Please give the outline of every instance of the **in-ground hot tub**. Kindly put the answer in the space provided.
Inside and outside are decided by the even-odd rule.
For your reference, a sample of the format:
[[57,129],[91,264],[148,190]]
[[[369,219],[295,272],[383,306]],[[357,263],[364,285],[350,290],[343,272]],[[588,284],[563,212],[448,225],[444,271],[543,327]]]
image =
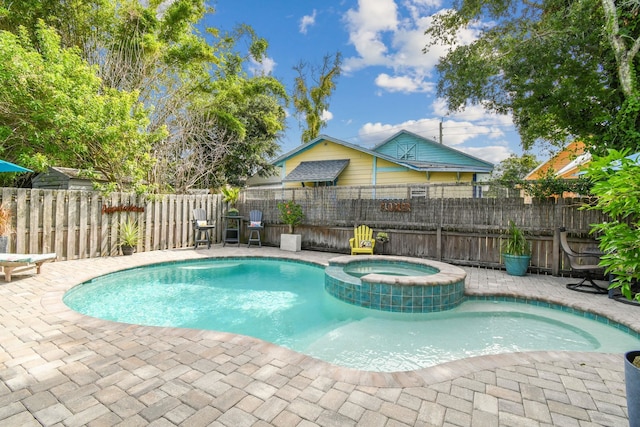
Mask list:
[[325,290],[333,296],[345,302],[364,307],[384,311],[415,313],[437,312],[450,309],[458,305],[463,301],[466,272],[459,268],[442,262],[408,257],[358,255],[360,256],[342,256],[329,260],[329,265],[325,270]]

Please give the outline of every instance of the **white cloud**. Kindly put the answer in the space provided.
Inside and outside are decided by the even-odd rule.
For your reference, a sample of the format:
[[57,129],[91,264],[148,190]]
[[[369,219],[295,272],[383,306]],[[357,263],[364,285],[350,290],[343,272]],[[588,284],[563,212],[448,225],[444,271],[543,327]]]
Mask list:
[[[425,118],[416,120],[409,120],[396,124],[368,123],[362,126],[359,132],[359,138],[364,145],[376,144],[402,130],[406,130],[432,140],[438,142],[440,138],[440,119],[436,118]],[[442,124],[442,129],[443,143],[448,146],[455,147],[472,140],[479,141],[483,141],[489,139],[495,139],[504,137],[503,131],[498,128],[479,125],[465,121],[445,120]]]
[[349,9],[346,14],[346,19],[349,25],[350,29],[357,31],[366,31],[377,32],[382,31],[395,30],[398,24],[397,13],[397,6],[394,0],[378,0],[374,1],[366,0],[358,0],[358,10]]
[[[345,16],[346,25],[349,32],[349,41],[355,48],[358,55],[346,58],[343,62],[343,72],[349,74],[366,67],[377,66],[387,67],[393,70],[394,78],[399,79],[405,78],[414,82],[418,82],[430,78],[439,59],[447,53],[451,46],[439,45],[430,46],[427,52],[422,52],[429,41],[424,32],[432,25],[434,15],[443,12],[434,10],[441,5],[439,0],[406,0],[402,5],[405,9],[402,20],[396,3],[391,0],[379,0],[375,2],[360,0],[357,9],[350,9]],[[476,39],[479,31],[471,27],[459,32],[456,44],[466,44]],[[424,92],[425,86],[417,83],[410,91],[410,86],[404,85],[403,93]],[[395,85],[391,84],[380,86],[383,90],[398,91]]]
[[308,27],[315,25],[316,12],[315,8],[312,13],[312,15],[306,15],[301,18],[300,23],[300,31],[302,34],[306,34],[307,32]]
[[504,160],[514,153],[505,145],[497,145],[493,146],[477,147],[460,148],[460,150],[468,154],[486,161],[496,164]]
[[435,86],[435,83],[426,81],[418,77],[402,76],[391,76],[385,73],[382,73],[375,78],[375,84],[379,87],[389,92],[401,92],[405,93],[426,92],[432,92]]
[[413,0],[411,3],[416,6],[430,9],[437,8],[441,7],[442,1],[440,0]]
[[266,57],[260,62],[255,61],[252,57],[250,61],[249,71],[255,75],[268,75],[272,74],[272,73],[275,68],[277,64],[272,58]]
[[439,118],[446,116],[446,109],[442,100],[437,100],[433,105],[433,118],[424,118],[416,120],[408,120],[397,124],[383,123],[367,123],[359,129],[359,143],[365,146],[370,147],[381,142],[402,130],[411,132],[436,142],[440,142],[440,124],[442,120],[442,141],[445,145],[479,158],[493,163],[497,163],[503,160],[513,153],[505,139],[507,131],[512,131],[513,125],[510,116],[499,115],[488,113],[480,107],[470,107],[465,112],[449,115],[443,120]]
[[349,9],[345,15],[345,19],[349,33],[349,40],[358,53],[359,57],[348,58],[342,63],[345,71],[355,70],[370,65],[387,65],[389,60],[386,56],[387,48],[383,39],[383,33],[396,31],[398,25],[397,6],[394,0],[378,0],[374,1],[358,0],[358,9]]
[[432,104],[434,115],[442,117],[447,117],[456,120],[461,120],[470,121],[478,124],[482,124],[488,126],[493,126],[508,127],[513,126],[512,116],[488,112],[480,105],[467,105],[463,111],[448,112],[446,102],[443,98],[439,98]]
[[381,142],[402,130],[406,130],[417,134],[423,137],[436,141],[438,140],[439,128],[439,119],[422,119],[418,120],[410,120],[397,124],[367,123],[360,128],[359,135],[360,143],[365,146],[372,146]]
[[333,115],[330,111],[324,110],[323,111],[321,115],[321,120],[325,121],[329,121],[333,119]]

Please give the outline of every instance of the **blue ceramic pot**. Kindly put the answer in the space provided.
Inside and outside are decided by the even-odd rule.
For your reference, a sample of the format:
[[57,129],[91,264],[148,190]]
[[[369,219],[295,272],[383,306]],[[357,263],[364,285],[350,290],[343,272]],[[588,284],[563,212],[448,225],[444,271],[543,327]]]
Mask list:
[[640,356],[640,351],[630,351],[625,354],[625,380],[628,411],[629,425],[631,427],[640,427],[640,368],[633,365],[633,361],[636,356]]

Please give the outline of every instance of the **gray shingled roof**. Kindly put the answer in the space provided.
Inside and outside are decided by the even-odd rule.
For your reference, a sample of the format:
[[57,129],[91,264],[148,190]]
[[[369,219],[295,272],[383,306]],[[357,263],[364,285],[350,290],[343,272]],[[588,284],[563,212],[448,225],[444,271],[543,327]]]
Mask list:
[[342,159],[340,160],[308,161],[302,162],[283,179],[283,182],[320,182],[335,181],[341,172],[346,168],[349,163],[349,159]]

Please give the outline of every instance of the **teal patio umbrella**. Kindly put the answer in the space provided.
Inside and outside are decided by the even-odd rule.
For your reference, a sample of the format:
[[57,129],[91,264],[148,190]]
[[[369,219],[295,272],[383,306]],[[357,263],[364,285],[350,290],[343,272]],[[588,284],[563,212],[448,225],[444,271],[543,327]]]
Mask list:
[[9,162],[2,160],[0,160],[0,172],[32,172],[31,170]]

